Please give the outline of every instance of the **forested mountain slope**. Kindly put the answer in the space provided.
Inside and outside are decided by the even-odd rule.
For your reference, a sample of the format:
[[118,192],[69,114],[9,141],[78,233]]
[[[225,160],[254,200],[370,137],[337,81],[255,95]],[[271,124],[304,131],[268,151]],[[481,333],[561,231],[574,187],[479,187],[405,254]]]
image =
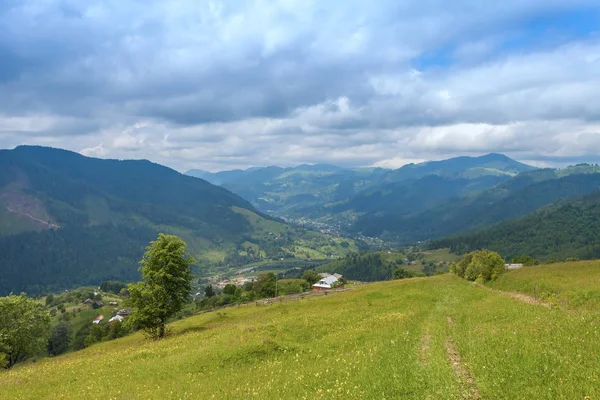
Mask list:
[[125,161],[93,159],[68,151],[39,147],[19,147],[13,150],[0,150],[0,273],[0,294],[25,290],[34,293],[45,287],[67,288],[72,285],[95,284],[104,279],[134,280],[138,277],[137,264],[146,245],[161,232],[177,234],[184,238],[202,266],[210,266],[241,263],[271,257],[295,256],[293,248],[315,247],[315,253],[325,258],[327,253],[346,252],[337,242],[323,235],[298,230],[259,214],[250,203],[225,189],[147,161]]
[[574,257],[585,259],[593,259],[600,258],[600,191],[581,198],[560,201],[536,212],[519,219],[511,220],[489,227],[466,234],[434,241],[429,245],[433,248],[442,247],[450,247],[453,252],[465,252],[477,249],[485,248],[497,251],[505,257],[510,258],[520,255],[526,255],[545,260],[555,257],[559,259]]
[[424,211],[410,214],[366,215],[360,218],[354,226],[355,230],[371,236],[386,235],[401,243],[407,243],[438,238],[464,231],[497,223],[512,218],[520,217],[558,200],[572,198],[588,194],[600,189],[600,173],[594,173],[595,169],[590,169],[588,165],[566,170],[540,170],[524,173],[484,191],[452,199]]

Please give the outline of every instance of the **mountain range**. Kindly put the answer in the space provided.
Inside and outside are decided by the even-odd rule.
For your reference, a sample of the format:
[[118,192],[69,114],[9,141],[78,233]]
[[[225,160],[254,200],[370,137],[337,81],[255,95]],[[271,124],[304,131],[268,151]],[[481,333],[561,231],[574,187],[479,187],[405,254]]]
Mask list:
[[590,205],[598,198],[593,195],[600,190],[600,168],[596,165],[581,164],[562,169],[539,169],[520,163],[500,154],[489,154],[479,157],[459,157],[447,160],[407,165],[396,170],[374,169],[346,169],[328,165],[301,166],[294,168],[271,167],[237,171],[232,175],[227,172],[203,175],[207,179],[219,179],[222,185],[246,198],[260,210],[291,219],[306,219],[337,225],[345,234],[379,238],[396,245],[407,245],[419,242],[430,242],[437,246],[449,246],[458,252],[487,246],[500,249],[512,256],[529,249],[532,255],[545,258],[575,254],[584,258],[593,253],[589,242],[573,229],[571,241],[577,246],[559,246],[554,250],[550,247],[543,251],[534,248],[532,237],[519,237],[520,247],[501,245],[510,242],[505,231],[507,226],[518,226],[540,220],[537,210],[543,210],[545,226],[549,227],[557,221],[565,224],[563,205],[565,201],[573,201],[573,210],[585,203],[589,219],[595,209]]
[[248,200],[261,211],[289,218],[308,218],[327,221],[338,219],[342,214],[351,219],[363,214],[389,212],[409,212],[424,209],[444,199],[491,187],[520,173],[535,169],[500,154],[490,154],[480,157],[460,157],[447,160],[406,165],[396,170],[388,170],[380,168],[369,168],[347,169],[327,164],[303,165],[293,168],[270,167],[212,173],[196,170],[187,171],[188,175],[199,177],[226,188]]

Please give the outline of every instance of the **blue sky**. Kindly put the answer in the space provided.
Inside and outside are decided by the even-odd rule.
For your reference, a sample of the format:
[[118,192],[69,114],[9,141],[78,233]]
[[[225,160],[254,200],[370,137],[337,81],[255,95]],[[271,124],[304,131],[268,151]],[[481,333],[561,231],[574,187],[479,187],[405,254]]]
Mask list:
[[0,6],[0,147],[10,148],[20,144],[38,144],[71,149],[92,156],[118,158],[145,158],[183,170],[190,168],[218,170],[242,167],[326,162],[347,166],[397,167],[409,162],[499,152],[536,165],[561,165],[584,161],[597,162],[600,138],[600,1],[510,0],[497,3],[477,1],[326,1],[296,0],[264,1],[208,1],[26,0],[4,0]]

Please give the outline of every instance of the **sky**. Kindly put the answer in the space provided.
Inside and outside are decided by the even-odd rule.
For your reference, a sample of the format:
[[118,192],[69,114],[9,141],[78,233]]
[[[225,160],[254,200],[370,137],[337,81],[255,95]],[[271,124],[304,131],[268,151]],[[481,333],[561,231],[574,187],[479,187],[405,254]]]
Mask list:
[[182,0],[173,2],[148,0],[0,0],[0,149],[32,144],[70,149],[95,158],[148,159],[182,171],[193,168],[214,171],[254,166],[329,163],[345,166],[378,166],[396,169],[405,163],[498,152],[537,166],[556,166],[600,160],[600,4],[599,0],[505,0],[501,2],[423,0],[323,1],[301,0]]

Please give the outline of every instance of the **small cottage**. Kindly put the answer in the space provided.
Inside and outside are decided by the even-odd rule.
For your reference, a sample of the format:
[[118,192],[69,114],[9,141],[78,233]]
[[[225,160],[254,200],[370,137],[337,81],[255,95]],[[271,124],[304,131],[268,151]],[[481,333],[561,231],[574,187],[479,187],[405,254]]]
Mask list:
[[313,291],[319,291],[330,290],[334,288],[339,288],[343,287],[343,279],[342,275],[338,274],[326,274],[327,275],[313,285]]
[[123,321],[125,318],[124,317],[120,315],[113,316],[115,317],[110,318],[108,322],[110,323],[117,322],[123,322]]

